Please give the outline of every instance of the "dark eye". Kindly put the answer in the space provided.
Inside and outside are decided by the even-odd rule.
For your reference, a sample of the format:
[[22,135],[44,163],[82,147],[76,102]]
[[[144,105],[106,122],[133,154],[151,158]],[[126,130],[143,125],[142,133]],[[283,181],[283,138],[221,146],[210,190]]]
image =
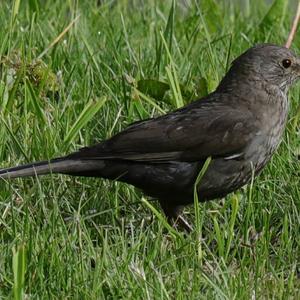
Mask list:
[[289,68],[291,65],[291,60],[289,59],[284,59],[282,62],[283,67],[285,68]]

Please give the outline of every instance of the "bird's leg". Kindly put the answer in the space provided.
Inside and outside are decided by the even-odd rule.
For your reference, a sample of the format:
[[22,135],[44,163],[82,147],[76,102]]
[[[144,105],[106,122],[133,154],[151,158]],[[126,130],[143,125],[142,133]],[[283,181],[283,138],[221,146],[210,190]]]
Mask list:
[[175,227],[177,223],[181,229],[182,227],[186,232],[191,233],[193,230],[193,228],[182,215],[183,214],[179,215],[178,215],[177,219],[175,221]]
[[183,206],[170,204],[170,202],[166,201],[160,201],[160,204],[166,216],[168,221],[173,227],[178,228],[178,227],[183,229],[189,233],[193,230],[193,228],[185,219],[182,215]]

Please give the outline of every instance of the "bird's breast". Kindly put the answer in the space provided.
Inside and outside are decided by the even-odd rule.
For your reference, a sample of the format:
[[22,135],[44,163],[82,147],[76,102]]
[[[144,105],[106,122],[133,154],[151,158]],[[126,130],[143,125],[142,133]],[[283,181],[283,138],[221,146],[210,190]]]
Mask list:
[[274,152],[280,144],[285,127],[287,119],[288,111],[288,100],[286,96],[280,91],[280,94],[275,96],[270,99],[267,104],[262,107],[260,125],[260,130],[258,131],[249,147],[248,152],[248,158],[252,161],[254,166],[257,173],[262,169],[271,158]]

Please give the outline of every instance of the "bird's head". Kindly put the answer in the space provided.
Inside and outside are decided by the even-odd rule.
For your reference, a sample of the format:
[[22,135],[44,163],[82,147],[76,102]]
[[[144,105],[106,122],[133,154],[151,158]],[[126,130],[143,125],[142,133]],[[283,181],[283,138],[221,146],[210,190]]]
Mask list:
[[261,81],[267,84],[278,86],[283,91],[287,91],[288,89],[294,81],[300,78],[300,58],[295,55],[294,52],[287,48],[270,44],[259,44],[249,49],[233,61],[232,65],[230,70],[223,80],[228,77],[238,81],[240,79],[244,81],[246,80]]

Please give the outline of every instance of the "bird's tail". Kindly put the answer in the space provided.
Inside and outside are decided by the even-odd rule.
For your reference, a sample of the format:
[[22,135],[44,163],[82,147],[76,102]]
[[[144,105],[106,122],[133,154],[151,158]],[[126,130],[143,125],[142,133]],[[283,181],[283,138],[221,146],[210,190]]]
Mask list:
[[32,163],[20,166],[3,169],[0,169],[0,179],[12,179],[14,178],[25,177],[43,175],[51,173],[74,174],[79,174],[87,172],[91,172],[95,170],[99,170],[103,165],[102,161],[72,159],[66,158],[59,158],[48,161],[44,161]]

